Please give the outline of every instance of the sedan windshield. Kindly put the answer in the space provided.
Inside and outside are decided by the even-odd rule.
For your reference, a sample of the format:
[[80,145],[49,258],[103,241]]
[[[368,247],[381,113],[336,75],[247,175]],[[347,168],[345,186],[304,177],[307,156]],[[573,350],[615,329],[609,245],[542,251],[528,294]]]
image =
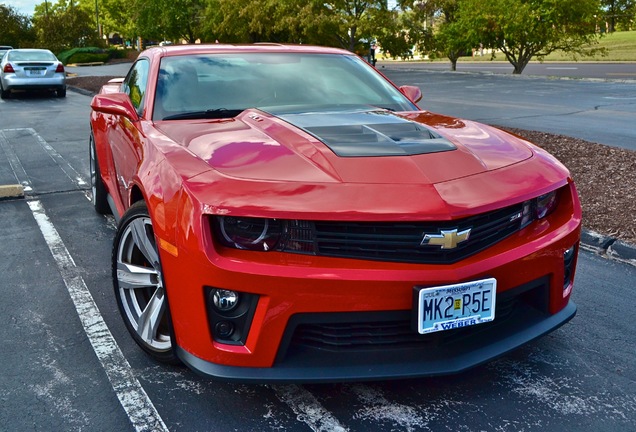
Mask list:
[[153,120],[232,117],[248,108],[257,108],[276,113],[294,113],[357,108],[362,109],[377,108],[395,111],[409,111],[417,109],[410,101],[362,60],[353,55],[280,53],[239,53],[165,57],[161,61],[153,115]]

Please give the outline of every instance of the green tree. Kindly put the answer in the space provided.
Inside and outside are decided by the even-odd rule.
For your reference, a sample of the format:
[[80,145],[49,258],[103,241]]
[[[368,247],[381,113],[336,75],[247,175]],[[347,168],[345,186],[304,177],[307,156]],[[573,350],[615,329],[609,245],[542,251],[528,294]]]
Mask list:
[[443,56],[448,58],[451,62],[451,69],[456,71],[456,65],[459,58],[470,53],[475,41],[470,39],[469,35],[458,20],[459,0],[401,0],[399,4],[401,9],[405,11],[402,16],[411,16],[410,20],[404,22],[403,26],[411,36],[410,39],[417,45],[418,51],[427,54],[432,58]]
[[630,29],[634,22],[636,11],[636,0],[601,0],[602,8],[605,12],[605,18],[608,25],[608,32],[614,32],[619,26],[625,30]]
[[66,49],[80,46],[98,46],[102,43],[96,31],[93,15],[86,10],[76,1],[59,0],[55,3],[47,2],[36,5],[33,20],[33,25],[36,32],[36,38],[38,46],[47,48],[56,53]]
[[386,0],[333,0],[329,1],[313,0],[210,0],[206,11],[207,33],[224,42],[263,42],[267,41],[278,42],[316,44],[342,47],[353,51],[360,50],[363,44],[368,50],[369,43],[378,35],[382,33],[382,26],[388,24],[393,17],[387,9]]
[[382,49],[385,55],[395,58],[409,58],[413,55],[412,50],[413,44],[410,37],[411,35],[403,25],[404,19],[403,14],[398,14],[394,11],[387,11],[375,21],[378,25],[381,18],[382,24],[376,26],[374,33],[375,37]]
[[427,41],[434,52],[440,53],[448,58],[451,63],[451,70],[455,71],[459,58],[467,55],[472,52],[472,47],[479,44],[470,33],[464,27],[464,23],[459,20],[459,9],[461,0],[431,0],[419,5],[426,17],[431,17],[435,24],[430,27],[429,31],[433,34]]
[[128,0],[78,0],[78,3],[86,13],[92,17],[94,30],[98,35],[98,37],[109,36],[115,33],[122,37],[132,38],[136,35],[134,18],[135,16],[135,10],[130,6],[131,2]]
[[208,2],[204,0],[134,0],[134,18],[136,33],[146,39],[179,41],[183,39],[189,43],[194,43],[204,36],[204,12]]
[[35,39],[29,16],[19,14],[15,8],[0,3],[0,42],[4,45],[9,45],[15,47],[31,47]]
[[218,40],[224,42],[248,42],[252,43],[263,42],[299,43],[303,41],[304,31],[298,27],[298,15],[312,3],[304,4],[296,0],[265,0],[261,1],[245,0],[211,0],[206,8],[205,15],[207,24],[206,33],[211,40]]
[[377,24],[376,19],[381,17],[378,16],[386,11],[387,5],[386,0],[334,0],[325,3],[325,11],[327,16],[333,19],[334,24],[338,24],[338,31],[334,35],[338,40],[342,47],[351,51],[355,51],[356,46],[360,40],[364,39],[368,41],[377,33]]
[[596,16],[600,16],[600,7],[599,0],[459,0],[458,21],[467,32],[470,39],[479,41],[488,47],[500,50],[514,67],[513,74],[521,74],[524,69],[532,58],[542,59],[547,55],[558,50],[576,55],[595,55],[600,49],[590,48],[598,39],[599,35],[595,33],[596,27]]
[[474,43],[467,37],[467,33],[460,22],[448,21],[441,24],[435,33],[433,39],[433,45],[436,49],[444,54],[451,61],[451,70],[456,72],[457,66],[457,62],[460,57],[468,55],[472,52],[472,48],[479,43]]
[[420,7],[413,8],[413,3],[418,3],[411,0],[410,5],[404,4],[399,8],[394,10],[381,10],[377,12],[374,21],[374,33],[382,49],[385,54],[394,58],[409,58],[413,56],[413,49],[417,47],[421,48],[427,45],[428,38],[432,34],[427,31],[425,17]]

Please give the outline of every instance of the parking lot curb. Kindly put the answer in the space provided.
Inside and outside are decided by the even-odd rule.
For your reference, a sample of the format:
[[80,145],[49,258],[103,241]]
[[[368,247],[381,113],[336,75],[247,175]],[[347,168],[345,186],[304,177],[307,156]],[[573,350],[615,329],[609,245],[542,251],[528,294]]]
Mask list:
[[631,244],[620,240],[614,237],[601,234],[587,230],[583,230],[581,237],[581,248],[585,250],[589,251],[610,259],[636,266],[636,245]]
[[16,184],[11,185],[0,185],[0,200],[7,199],[11,199],[20,198],[24,197],[24,189],[22,185]]
[[636,246],[626,243],[622,241],[616,241],[608,247],[607,254],[610,258],[636,266]]
[[88,62],[84,63],[76,63],[68,64],[65,66],[72,67],[80,67],[97,66],[101,66],[105,64],[105,62]]
[[93,96],[97,93],[82,88],[70,85],[67,85],[67,89],[86,96]]

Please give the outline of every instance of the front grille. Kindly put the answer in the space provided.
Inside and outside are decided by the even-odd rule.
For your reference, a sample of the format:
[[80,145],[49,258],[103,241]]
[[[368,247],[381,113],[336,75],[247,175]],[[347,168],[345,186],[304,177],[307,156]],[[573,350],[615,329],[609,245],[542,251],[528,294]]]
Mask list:
[[[290,234],[299,238],[289,238],[289,244],[307,243],[307,236],[313,231],[311,236],[316,245],[316,254],[322,256],[396,262],[440,264],[457,262],[483,250],[504,239],[521,228],[522,203],[495,211],[455,221],[433,222],[398,222],[394,223],[380,222],[325,222],[321,221],[311,222],[304,230],[296,229],[290,230]],[[425,234],[438,235],[443,231],[461,231],[471,230],[468,240],[459,243],[453,248],[444,249],[436,245],[421,245]]]

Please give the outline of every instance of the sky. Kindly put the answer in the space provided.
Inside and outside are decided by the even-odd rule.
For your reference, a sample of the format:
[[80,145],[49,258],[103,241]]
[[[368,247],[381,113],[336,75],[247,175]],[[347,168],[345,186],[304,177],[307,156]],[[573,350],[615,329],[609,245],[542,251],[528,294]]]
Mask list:
[[36,5],[44,2],[44,0],[0,0],[0,2],[7,6],[11,7],[17,10],[20,14],[32,16],[34,12],[35,6]]

